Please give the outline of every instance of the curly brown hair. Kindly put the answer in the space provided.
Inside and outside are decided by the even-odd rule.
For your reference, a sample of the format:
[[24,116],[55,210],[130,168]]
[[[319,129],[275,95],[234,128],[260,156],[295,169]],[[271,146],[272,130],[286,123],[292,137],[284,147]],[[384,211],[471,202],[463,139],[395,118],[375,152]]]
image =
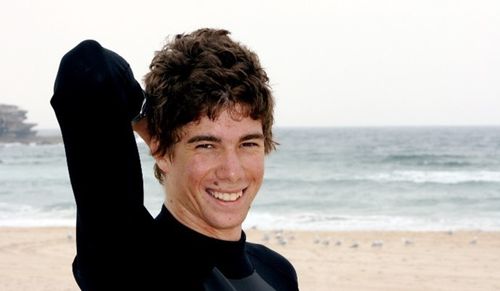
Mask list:
[[[172,146],[181,139],[182,127],[190,122],[197,121],[205,115],[214,121],[222,110],[240,111],[243,115],[262,122],[265,150],[266,154],[275,149],[276,145],[272,133],[274,101],[270,88],[268,76],[261,66],[257,55],[246,47],[230,38],[229,31],[203,28],[188,34],[178,34],[156,53],[150,65],[150,72],[145,75],[145,88],[149,110],[147,114],[148,124],[148,130],[152,138],[158,140],[158,146],[153,155],[159,155],[172,154]],[[155,164],[155,177],[163,183],[163,172]]]

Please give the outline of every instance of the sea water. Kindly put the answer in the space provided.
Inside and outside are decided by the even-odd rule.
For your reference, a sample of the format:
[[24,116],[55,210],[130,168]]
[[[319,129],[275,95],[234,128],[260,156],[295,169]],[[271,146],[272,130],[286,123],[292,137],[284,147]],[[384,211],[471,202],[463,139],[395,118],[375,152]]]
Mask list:
[[[277,128],[274,133],[279,144],[278,149],[267,157],[264,183],[243,226],[267,229],[343,230],[455,230],[459,229],[500,230],[500,127],[389,127],[385,128]],[[36,144],[0,143],[0,226],[44,226],[75,225],[75,207],[62,144]],[[163,199],[162,189],[152,174],[153,162],[145,145],[139,142],[145,186],[145,205],[154,216],[159,212]]]

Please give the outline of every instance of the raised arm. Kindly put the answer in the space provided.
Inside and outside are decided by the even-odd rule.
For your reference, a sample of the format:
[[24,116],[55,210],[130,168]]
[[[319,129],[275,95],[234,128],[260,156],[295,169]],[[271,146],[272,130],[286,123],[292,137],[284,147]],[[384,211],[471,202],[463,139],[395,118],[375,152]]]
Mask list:
[[51,101],[62,132],[71,182],[77,207],[77,257],[74,263],[74,274],[82,289],[95,289],[106,281],[122,280],[130,266],[140,254],[140,239],[148,224],[152,219],[143,206],[143,184],[139,156],[131,124],[133,117],[138,114],[143,100],[142,89],[135,79],[127,62],[117,54],[104,48],[97,42],[89,40],[81,43],[69,52],[62,58],[54,87],[54,94]]

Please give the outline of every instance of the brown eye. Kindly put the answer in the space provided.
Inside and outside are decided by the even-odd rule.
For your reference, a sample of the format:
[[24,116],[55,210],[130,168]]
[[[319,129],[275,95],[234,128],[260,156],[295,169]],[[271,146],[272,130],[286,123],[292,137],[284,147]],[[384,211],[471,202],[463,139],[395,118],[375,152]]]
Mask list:
[[259,147],[260,145],[258,143],[252,142],[246,142],[241,145],[244,147]]
[[198,146],[197,144],[195,148],[198,149],[210,149],[214,148],[213,144],[199,144]]

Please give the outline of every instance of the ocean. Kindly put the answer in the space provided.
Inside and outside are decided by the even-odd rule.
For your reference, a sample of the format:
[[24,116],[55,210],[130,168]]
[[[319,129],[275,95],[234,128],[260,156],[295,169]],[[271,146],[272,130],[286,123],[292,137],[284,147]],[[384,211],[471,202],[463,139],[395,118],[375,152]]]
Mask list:
[[[340,230],[444,230],[500,230],[500,127],[407,127],[347,128],[277,128],[274,133],[281,146],[267,157],[264,183],[244,224],[245,228],[255,227],[263,229]],[[2,143],[0,147],[0,226],[75,226],[75,207],[65,161],[63,144],[38,144]],[[162,190],[152,174],[153,163],[144,144],[139,143],[145,184],[145,205],[154,216],[159,212],[163,199]]]

